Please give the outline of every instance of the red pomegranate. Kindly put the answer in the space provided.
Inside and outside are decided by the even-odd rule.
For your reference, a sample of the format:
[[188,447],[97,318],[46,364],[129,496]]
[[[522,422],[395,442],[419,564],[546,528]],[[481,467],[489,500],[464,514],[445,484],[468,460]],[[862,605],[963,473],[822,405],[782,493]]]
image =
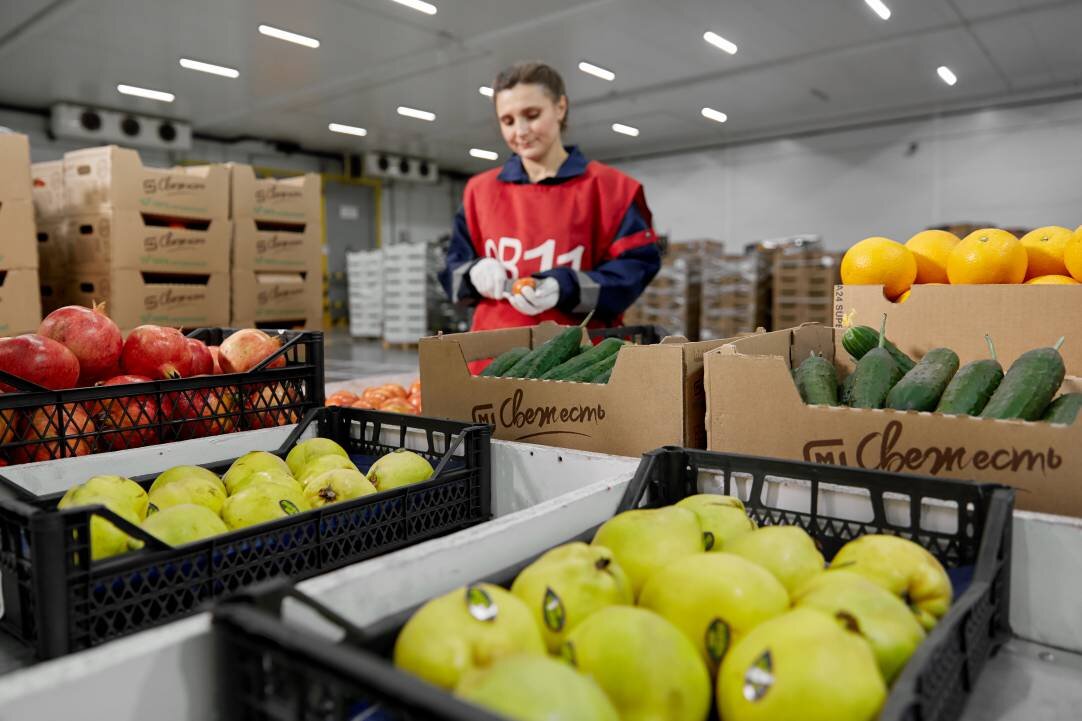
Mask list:
[[[280,339],[271,337],[259,329],[245,329],[236,332],[225,339],[220,346],[219,359],[222,370],[226,373],[237,373],[249,371],[274,352],[280,347]],[[284,367],[286,363],[284,356],[271,363],[267,368],[275,368]]]
[[229,387],[218,389],[198,389],[174,393],[171,398],[172,407],[170,417],[175,421],[182,421],[174,432],[178,439],[189,439],[230,433],[236,430],[239,414],[237,410],[237,389]]
[[208,349],[211,354],[213,361],[213,369],[212,374],[217,375],[222,374],[222,370],[220,365],[219,354],[220,350],[219,346],[208,346]]
[[124,344],[121,359],[121,365],[125,373],[157,379],[173,379],[191,375],[192,356],[185,336],[176,329],[151,325],[144,325],[136,328],[130,333]]
[[292,388],[288,390],[281,384],[263,386],[262,391],[256,391],[249,394],[245,417],[248,429],[258,429],[275,427],[299,422],[300,412],[294,404],[300,403],[300,397],[296,390]]
[[[65,404],[58,419],[58,405],[44,406],[34,412],[22,437],[24,441],[43,441],[13,449],[10,455],[14,463],[26,463],[50,460],[58,458],[89,455],[92,450],[89,438],[95,432],[95,425],[81,404]],[[63,426],[65,437],[64,441],[60,442],[59,433]]]
[[[159,406],[156,397],[149,395],[140,395],[108,399],[94,402],[91,407],[91,414],[101,434],[102,443],[105,450],[118,450],[141,447],[158,443]],[[105,386],[112,386],[151,382],[149,377],[134,375],[120,375],[109,379],[100,385]]]
[[[79,377],[79,361],[73,352],[62,344],[52,339],[35,334],[27,334],[15,337],[0,338],[0,369],[36,384],[54,390],[70,388],[74,387]],[[0,391],[7,392],[15,390],[11,386],[0,383]]]
[[60,308],[49,314],[43,321],[38,330],[39,335],[52,339],[66,346],[78,359],[81,371],[78,380],[80,386],[90,385],[113,374],[118,365],[123,345],[123,339],[119,328],[104,312],[104,303],[89,308],[73,305]]
[[7,444],[13,441],[18,437],[21,417],[19,411],[12,409],[9,409],[0,411],[0,444]]
[[201,375],[208,375],[213,372],[214,362],[214,358],[207,345],[202,341],[192,338],[185,338],[191,353],[191,371],[190,375],[194,376]]

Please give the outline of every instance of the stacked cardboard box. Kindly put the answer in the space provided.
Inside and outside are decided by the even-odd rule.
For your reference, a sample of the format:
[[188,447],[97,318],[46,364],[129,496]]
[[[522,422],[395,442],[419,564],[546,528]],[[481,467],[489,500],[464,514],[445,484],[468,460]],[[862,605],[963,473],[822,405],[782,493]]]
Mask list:
[[311,174],[285,179],[257,178],[251,165],[231,164],[231,216],[233,223],[232,261],[232,322],[233,326],[294,327],[317,329],[322,326],[323,308],[321,188],[319,175]]
[[733,337],[741,334],[753,332],[758,328],[767,326],[770,309],[770,281],[771,269],[769,256],[753,248],[742,255],[706,253],[702,258],[702,303],[700,327],[700,340],[707,340]]
[[625,316],[625,325],[654,325],[662,327],[671,334],[682,336],[690,340],[697,340],[699,336],[703,280],[701,264],[703,256],[722,252],[722,244],[709,239],[683,242],[675,242],[670,245],[658,274]]
[[833,314],[834,288],[840,281],[840,265],[843,253],[826,252],[814,246],[782,249],[773,253],[773,305],[772,322],[775,329],[791,328],[807,322],[830,323]]
[[28,138],[24,135],[6,133],[0,135],[0,335],[11,335],[36,330],[41,320],[41,308],[39,300],[38,256],[32,196]]

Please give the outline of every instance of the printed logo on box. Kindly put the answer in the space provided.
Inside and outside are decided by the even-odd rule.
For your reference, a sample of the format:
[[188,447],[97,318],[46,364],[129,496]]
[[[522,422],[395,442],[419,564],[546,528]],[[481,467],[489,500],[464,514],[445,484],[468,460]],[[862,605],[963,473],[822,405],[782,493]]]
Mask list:
[[196,178],[182,180],[172,176],[166,176],[159,178],[148,178],[143,180],[142,187],[145,195],[190,193],[195,192],[202,192],[206,190],[206,182]]
[[304,241],[304,237],[288,236],[280,236],[276,234],[268,237],[261,237],[257,239],[256,246],[257,252],[261,254],[271,252],[282,251],[286,251],[303,246]]
[[260,304],[267,304],[273,302],[285,302],[296,297],[303,295],[306,289],[303,285],[296,288],[283,289],[279,287],[273,287],[259,292],[257,297]]
[[153,252],[157,251],[174,252],[182,251],[191,248],[205,246],[207,242],[206,235],[182,235],[170,230],[163,233],[144,237],[143,245],[146,252]]
[[144,308],[148,311],[152,311],[179,308],[191,304],[205,302],[206,298],[206,291],[198,291],[180,292],[170,288],[160,293],[144,296]]
[[[524,391],[518,388],[513,394],[498,404],[488,403],[474,406],[471,413],[473,422],[526,432],[516,436],[510,440],[524,440],[553,435],[574,435],[589,438],[594,437],[583,430],[591,430],[607,417],[603,404],[560,406],[552,404],[531,406],[527,403]],[[540,430],[557,423],[575,426],[579,430]]]
[[286,202],[303,197],[303,190],[286,186],[280,188],[275,185],[268,187],[255,190],[255,198],[258,203],[267,203]]

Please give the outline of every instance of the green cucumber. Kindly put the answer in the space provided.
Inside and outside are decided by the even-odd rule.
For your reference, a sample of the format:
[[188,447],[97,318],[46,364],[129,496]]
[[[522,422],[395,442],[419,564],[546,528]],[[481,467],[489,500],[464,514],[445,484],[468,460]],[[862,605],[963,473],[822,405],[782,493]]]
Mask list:
[[598,361],[616,353],[625,342],[617,338],[608,338],[597,345],[593,346],[545,373],[540,379],[560,380],[592,365]]
[[960,363],[957,353],[947,348],[935,348],[927,352],[922,358],[890,391],[885,402],[885,407],[897,410],[933,411],[950,381],[958,370]]
[[522,347],[516,347],[495,358],[485,369],[480,375],[487,377],[499,377],[530,352],[528,348]]
[[577,382],[588,383],[606,371],[611,370],[615,365],[617,354],[612,354],[596,362],[590,366],[574,373],[565,378],[559,379],[570,382]]
[[993,343],[990,337],[985,335],[992,358],[974,361],[967,364],[958,371],[947,386],[935,410],[936,413],[975,416],[981,413],[1005,376],[1002,367],[998,361]]
[[849,390],[850,406],[856,408],[882,408],[890,389],[901,379],[903,373],[894,357],[885,347],[885,333],[886,315],[884,314],[877,347],[866,352],[858,362],[853,373],[854,377]]
[[[855,361],[861,360],[866,353],[879,345],[879,334],[874,329],[867,326],[853,326],[846,330],[842,338],[842,345]],[[903,374],[908,372],[916,365],[915,361],[887,339],[885,346],[897,363]]]
[[1067,393],[1056,398],[1044,413],[1042,420],[1053,423],[1070,425],[1074,423],[1082,407],[1082,393]]
[[1054,347],[1030,350],[1023,354],[1013,363],[982,413],[980,417],[998,419],[1019,419],[1033,421],[1041,418],[1063,381],[1065,374],[1065,364],[1059,350],[1065,339],[1061,338]]
[[590,381],[591,383],[596,384],[607,384],[610,380],[613,368],[609,368]]
[[851,406],[851,390],[853,382],[855,378],[855,373],[849,373],[842,382],[840,389],[840,398],[842,405]]
[[579,326],[567,328],[556,336],[532,351],[512,367],[505,377],[536,379],[543,375],[553,368],[568,360],[576,355],[580,347],[582,339],[582,330],[592,317],[592,311]]
[[826,405],[835,406],[839,405],[837,375],[833,364],[822,356],[811,352],[808,358],[803,361],[797,369],[795,375],[795,382],[801,397],[806,404],[813,405]]

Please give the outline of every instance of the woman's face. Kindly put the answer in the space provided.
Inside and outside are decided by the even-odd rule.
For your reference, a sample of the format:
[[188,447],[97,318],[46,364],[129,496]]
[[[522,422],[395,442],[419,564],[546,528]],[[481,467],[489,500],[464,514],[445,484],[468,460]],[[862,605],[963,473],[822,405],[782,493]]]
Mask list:
[[520,84],[499,92],[495,99],[496,112],[504,140],[510,149],[524,158],[535,161],[542,160],[553,144],[561,141],[561,123],[566,115],[567,101],[563,96],[555,103],[542,86],[534,84]]

